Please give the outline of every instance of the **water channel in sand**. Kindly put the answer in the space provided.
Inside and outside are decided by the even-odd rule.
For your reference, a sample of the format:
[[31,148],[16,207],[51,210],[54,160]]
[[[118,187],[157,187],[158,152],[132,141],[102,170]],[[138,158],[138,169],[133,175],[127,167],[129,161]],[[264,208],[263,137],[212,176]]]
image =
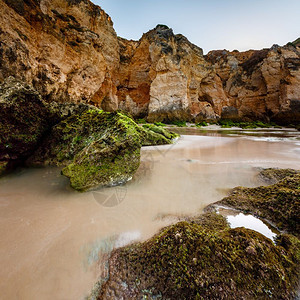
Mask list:
[[115,246],[121,246],[135,239],[146,240],[161,228],[175,220],[172,216],[199,213],[205,206],[222,198],[230,188],[240,185],[250,187],[262,184],[256,176],[259,167],[300,168],[300,139],[299,132],[293,131],[258,133],[243,135],[236,133],[225,134],[213,131],[202,132],[196,128],[183,129],[183,135],[175,145],[143,148],[141,165],[136,175],[130,183],[122,187],[109,188],[87,193],[78,193],[68,188],[68,180],[60,175],[60,170],[56,168],[21,170],[0,180],[0,299],[59,299],[83,299],[88,295],[102,271],[101,258]]

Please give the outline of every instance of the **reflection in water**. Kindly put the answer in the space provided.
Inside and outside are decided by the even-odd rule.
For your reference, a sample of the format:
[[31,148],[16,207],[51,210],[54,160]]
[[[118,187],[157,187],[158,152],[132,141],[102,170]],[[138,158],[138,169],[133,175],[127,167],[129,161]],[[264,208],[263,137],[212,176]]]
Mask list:
[[219,213],[226,218],[231,228],[235,228],[242,227],[256,231],[260,233],[270,239],[274,242],[276,237],[279,233],[279,231],[274,227],[269,224],[264,223],[262,220],[252,215],[242,213],[234,209],[229,208],[221,206],[216,206],[217,213]]
[[60,175],[60,170],[55,168],[22,170],[0,180],[0,281],[1,299],[82,299],[89,293],[98,277],[105,274],[105,260],[114,245],[121,246],[136,239],[147,239],[164,226],[170,224],[175,218],[162,218],[158,216],[193,214],[199,213],[205,206],[222,198],[227,189],[240,185],[251,187],[261,184],[254,175],[258,172],[256,167],[292,167],[299,166],[299,145],[293,140],[278,142],[255,141],[238,137],[183,136],[176,145],[149,147],[142,149],[142,163],[136,175],[131,182],[120,188],[109,188],[87,193],[78,193],[68,188],[68,180]]
[[232,215],[228,215],[227,218],[231,228],[244,227],[258,232],[262,234],[268,238],[274,241],[275,237],[276,237],[276,233],[272,232],[272,230],[265,224],[259,219],[251,215],[246,215],[242,213],[238,213],[240,214],[234,216]]

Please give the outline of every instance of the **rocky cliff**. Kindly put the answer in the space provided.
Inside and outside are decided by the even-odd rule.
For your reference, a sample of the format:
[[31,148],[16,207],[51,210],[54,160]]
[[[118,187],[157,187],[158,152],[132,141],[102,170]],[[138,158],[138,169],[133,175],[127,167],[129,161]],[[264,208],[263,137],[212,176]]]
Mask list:
[[134,114],[148,115],[148,120],[169,121],[174,119],[197,120],[215,120],[220,118],[273,121],[288,123],[300,123],[300,69],[300,56],[299,47],[292,44],[282,47],[274,45],[271,49],[265,49],[257,51],[252,50],[244,52],[222,50],[209,52],[207,55],[203,55],[202,49],[192,44],[182,35],[174,35],[172,30],[165,26],[159,25],[154,29],[143,35],[139,42],[120,40],[120,71],[121,77],[118,92],[119,105],[129,110]]
[[13,76],[30,84],[39,91],[46,100],[50,101],[54,100],[62,102],[99,102],[109,97],[111,109],[117,109],[116,89],[113,80],[116,76],[116,72],[119,62],[118,43],[111,19],[103,10],[86,0],[0,0],[0,82],[9,76]]
[[117,37],[110,17],[100,8],[94,5],[88,0],[0,0],[0,82],[11,75],[32,85],[47,101],[70,102],[82,102],[96,105],[108,111],[120,109],[129,111],[135,117],[147,117],[149,121],[169,121],[180,119],[195,121],[208,120],[216,120],[220,118],[273,121],[285,124],[300,123],[300,60],[299,41],[282,47],[275,45],[271,48],[257,51],[252,50],[244,52],[212,51],[204,56],[202,49],[192,44],[183,35],[175,35],[168,26],[160,25],[143,35],[139,41],[130,41]]

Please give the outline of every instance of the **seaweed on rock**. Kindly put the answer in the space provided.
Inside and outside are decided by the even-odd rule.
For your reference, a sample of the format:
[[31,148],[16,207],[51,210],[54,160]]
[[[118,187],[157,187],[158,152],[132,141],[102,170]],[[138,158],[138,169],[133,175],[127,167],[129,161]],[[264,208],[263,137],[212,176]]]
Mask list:
[[34,154],[27,162],[30,165],[36,166],[43,165],[50,165],[65,166],[61,173],[70,178],[71,185],[75,190],[83,191],[102,186],[110,186],[123,183],[129,180],[133,175],[139,166],[140,160],[140,148],[144,145],[156,145],[172,143],[174,138],[178,135],[170,133],[166,130],[156,126],[145,127],[140,127],[129,117],[119,112],[105,112],[94,107],[90,107],[89,109],[80,111],[66,118],[52,128],[51,132],[46,138]]
[[111,265],[109,279],[102,287],[98,299],[157,299],[158,296],[162,299],[265,299],[270,297],[276,299],[293,299],[299,276],[299,266],[300,258],[299,254],[300,240],[290,235],[280,235],[275,246],[269,239],[258,233],[249,229],[241,228],[231,229],[221,215],[209,213],[194,221],[183,221],[164,229],[158,234],[146,242],[128,246],[114,251],[110,260]]
[[293,175],[291,170],[280,171],[271,168],[267,171],[262,171],[263,176],[267,176],[273,179],[276,177],[283,178],[276,183],[272,185],[253,188],[237,187],[232,190],[229,196],[218,202],[216,204],[226,205],[255,215],[271,222],[277,226],[281,230],[285,230],[299,237],[300,235],[300,173],[295,172]]

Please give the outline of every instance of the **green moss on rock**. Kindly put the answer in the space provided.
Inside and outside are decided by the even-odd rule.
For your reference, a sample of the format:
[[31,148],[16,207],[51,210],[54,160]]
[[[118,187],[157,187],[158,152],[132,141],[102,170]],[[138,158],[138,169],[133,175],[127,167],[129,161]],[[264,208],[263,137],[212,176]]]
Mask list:
[[[287,231],[299,237],[300,235],[300,173],[295,174],[291,171],[280,171],[276,170],[275,173],[269,170],[262,173],[267,174],[269,178],[274,179],[275,177],[279,178],[283,176],[283,179],[273,185],[256,187],[257,188],[250,188],[238,187],[233,189],[230,195],[216,204],[226,205],[263,218],[275,224],[279,229]],[[284,176],[284,174],[292,174],[289,176]]]
[[47,138],[45,138],[41,145],[27,161],[28,165],[37,166],[50,165],[65,166],[61,173],[70,178],[70,182],[72,187],[77,190],[83,191],[101,186],[109,186],[123,183],[129,180],[137,169],[140,161],[140,149],[142,145],[155,145],[168,144],[173,142],[173,138],[178,136],[156,126],[142,127],[138,125],[129,117],[120,112],[108,113],[93,107],[89,107],[89,109],[85,108],[66,118],[53,127]]
[[142,126],[141,136],[142,134],[143,140],[142,145],[144,146],[157,145],[172,144],[174,139],[178,138],[180,136],[179,135],[168,130],[160,126],[158,126],[151,124],[146,124]]
[[75,157],[73,162],[62,170],[62,174],[70,178],[70,183],[73,188],[80,191],[85,191],[95,187],[106,186],[110,186],[125,183],[131,178],[139,166],[140,162],[140,144],[129,136],[109,146],[101,141],[96,141],[92,143],[77,155]]
[[259,173],[259,177],[266,182],[270,184],[274,184],[283,179],[286,177],[295,175],[299,173],[299,171],[292,169],[280,169],[272,168],[268,168],[263,170]]
[[[110,261],[110,270],[108,283],[104,284],[100,293],[98,299],[216,299],[294,299],[299,276],[299,251],[300,243],[298,239],[289,235],[282,235],[278,238],[277,245],[257,232],[242,228],[230,229],[225,220],[220,221],[221,216],[215,217],[211,215],[202,216],[197,222],[180,222],[166,228],[146,242],[132,245],[114,251]],[[214,227],[215,221],[219,226]]]

